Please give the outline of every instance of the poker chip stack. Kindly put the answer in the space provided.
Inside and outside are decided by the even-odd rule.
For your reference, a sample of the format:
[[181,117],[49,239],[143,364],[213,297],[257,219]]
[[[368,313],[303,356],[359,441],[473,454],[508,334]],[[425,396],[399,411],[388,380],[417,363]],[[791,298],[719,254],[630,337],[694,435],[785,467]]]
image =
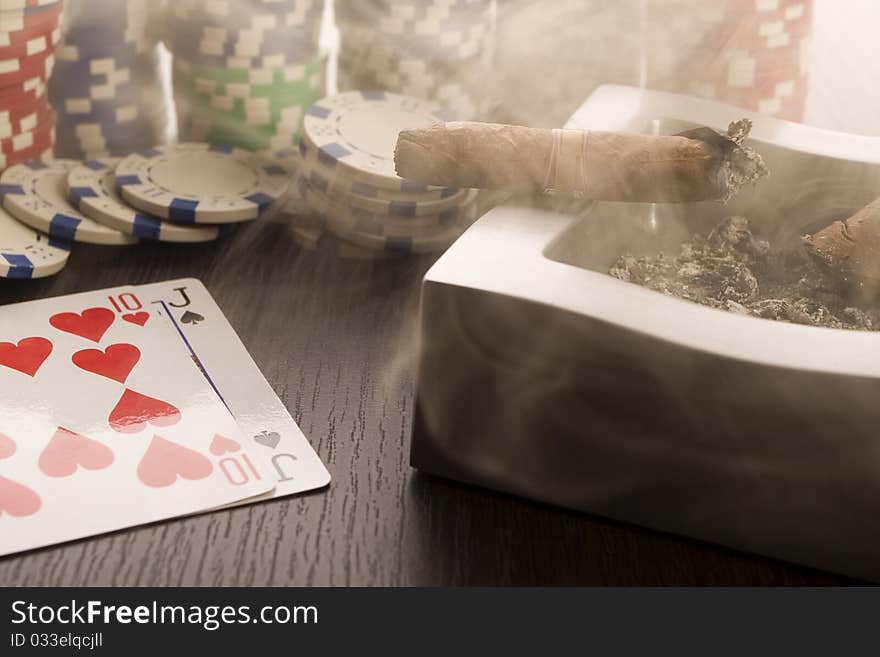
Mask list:
[[812,0],[777,0],[747,3],[736,0],[705,0],[696,6],[676,0],[648,0],[648,22],[670,26],[669,30],[654,30],[649,36],[648,51],[657,54],[649,63],[649,85],[653,88],[689,93],[731,104],[747,109],[795,121],[802,121],[808,87],[807,64],[812,18]]
[[339,58],[340,90],[365,89],[381,89],[439,103],[463,120],[484,118],[490,105],[484,79],[491,69],[495,29],[493,0],[337,0],[335,12],[341,33],[341,46]]
[[66,0],[61,43],[58,48],[56,70],[49,83],[49,98],[57,114],[57,133],[56,156],[64,158],[89,158],[120,155],[152,146],[162,140],[166,117],[161,91],[157,49],[155,0]]
[[282,215],[290,222],[295,237],[305,248],[326,250],[345,258],[376,259],[445,250],[477,217],[476,191],[426,186],[402,179],[394,171],[394,150],[398,133],[403,129],[427,125],[451,118],[438,104],[392,93],[374,92],[348,92],[320,100],[307,110],[300,145],[301,159],[295,185],[295,193],[282,208]]
[[259,151],[275,152],[298,144],[304,110],[326,92],[325,59],[319,52],[318,41],[323,11],[323,0],[174,0],[167,9],[165,35],[166,44],[173,54],[174,92],[180,138],[217,143]]
[[0,171],[18,162],[29,160],[39,160],[52,155],[55,136],[53,114],[47,99],[46,85],[53,69],[55,49],[60,37],[59,23],[63,5],[60,0],[0,0]]

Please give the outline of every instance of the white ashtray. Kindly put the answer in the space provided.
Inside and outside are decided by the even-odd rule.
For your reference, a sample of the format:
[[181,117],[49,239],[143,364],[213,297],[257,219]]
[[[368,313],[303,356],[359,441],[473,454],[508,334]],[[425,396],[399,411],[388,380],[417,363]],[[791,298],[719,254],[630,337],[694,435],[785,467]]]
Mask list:
[[607,85],[594,92],[566,127],[668,134],[701,124],[724,130],[730,121],[747,116],[753,119],[752,141],[770,166],[771,176],[729,204],[635,205],[596,203],[583,218],[529,209],[499,206],[481,219],[426,273],[423,290],[416,418],[413,426],[412,464],[420,470],[530,498],[879,582],[880,576],[880,333],[818,328],[747,317],[673,298],[608,276],[607,269],[621,253],[674,252],[695,226],[711,227],[723,216],[742,213],[771,241],[796,236],[804,227],[848,215],[880,194],[880,139],[827,131],[755,115],[733,107],[689,97]]

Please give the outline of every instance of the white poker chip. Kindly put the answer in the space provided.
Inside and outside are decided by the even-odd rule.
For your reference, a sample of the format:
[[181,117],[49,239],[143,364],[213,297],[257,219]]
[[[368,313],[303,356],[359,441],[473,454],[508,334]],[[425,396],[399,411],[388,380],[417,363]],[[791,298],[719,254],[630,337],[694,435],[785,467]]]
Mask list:
[[20,221],[35,229],[48,234],[53,240],[108,245],[125,245],[138,243],[136,238],[98,223],[82,214],[67,200],[67,178],[69,171],[79,163],[72,160],[55,160],[50,162],[32,161],[17,164],[5,170],[0,177],[0,198],[5,209]]
[[386,213],[377,213],[352,205],[347,198],[328,195],[313,183],[314,179],[301,172],[297,178],[297,192],[312,209],[326,216],[335,215],[347,215],[357,218],[358,223],[375,227],[383,235],[397,237],[410,237],[425,233],[429,234],[459,221],[468,212],[478,194],[478,190],[466,190],[461,203],[437,212],[432,215],[393,215]]
[[273,158],[240,149],[202,143],[183,143],[162,146],[129,155],[120,162],[116,169],[116,183],[125,201],[141,210],[176,223],[231,223],[252,220],[274,209],[278,200],[283,197],[291,181],[290,172]]
[[303,125],[303,139],[301,143],[305,157],[313,157],[321,166],[330,170],[342,172],[354,179],[361,180],[386,189],[399,190],[412,189],[413,183],[397,176],[394,163],[394,152],[398,135],[403,130],[424,127],[451,119],[439,105],[415,98],[379,91],[352,91],[323,99],[310,107],[306,112]]
[[106,158],[86,161],[71,169],[67,178],[68,200],[84,214],[98,222],[127,234],[143,239],[165,242],[187,243],[210,242],[221,236],[224,227],[214,226],[184,226],[162,221],[156,217],[139,212],[126,204],[119,194],[115,182],[115,168],[121,158]]
[[406,219],[417,217],[434,216],[466,203],[469,190],[449,188],[446,194],[433,198],[427,193],[419,194],[385,191],[385,195],[360,193],[360,189],[356,183],[344,177],[327,176],[322,170],[306,163],[300,174],[307,179],[312,188],[327,196],[333,197],[346,204],[374,214]]
[[22,224],[0,206],[0,278],[15,279],[29,279],[46,277],[56,274],[66,266],[70,252],[68,244],[54,241],[49,237]]

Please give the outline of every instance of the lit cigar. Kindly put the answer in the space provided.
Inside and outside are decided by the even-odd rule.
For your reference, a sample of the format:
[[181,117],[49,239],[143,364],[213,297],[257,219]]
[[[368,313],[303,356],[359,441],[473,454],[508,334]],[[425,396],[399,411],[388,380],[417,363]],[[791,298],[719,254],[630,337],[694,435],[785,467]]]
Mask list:
[[675,135],[662,136],[592,131],[538,129],[518,126],[469,122],[442,123],[423,128],[401,131],[395,151],[397,175],[420,183],[449,187],[499,189],[523,193],[560,193],[593,200],[641,202],[680,202],[730,199],[743,185],[757,181],[769,172],[759,154],[743,144],[751,129],[751,121],[743,120],[731,124],[727,135],[705,127]]
[[843,221],[838,220],[814,234],[804,238],[804,244],[808,252],[820,260],[843,279],[860,284],[872,291],[880,291],[880,197]]

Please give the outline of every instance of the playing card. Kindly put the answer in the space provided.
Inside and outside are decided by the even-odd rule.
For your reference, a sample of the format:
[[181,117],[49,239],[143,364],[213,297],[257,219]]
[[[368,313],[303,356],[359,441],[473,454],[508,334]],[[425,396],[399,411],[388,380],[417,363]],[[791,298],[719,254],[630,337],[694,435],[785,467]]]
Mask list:
[[0,554],[6,554],[214,508],[269,491],[275,482],[260,457],[247,445],[235,421],[166,323],[147,310],[139,292],[131,287],[0,307]]
[[326,486],[330,481],[330,474],[259,369],[225,316],[203,284],[195,279],[185,279],[137,287],[139,296],[153,300],[154,306],[164,312],[214,388],[232,413],[253,448],[268,461],[270,473],[276,478],[276,487],[267,496],[280,497]]

